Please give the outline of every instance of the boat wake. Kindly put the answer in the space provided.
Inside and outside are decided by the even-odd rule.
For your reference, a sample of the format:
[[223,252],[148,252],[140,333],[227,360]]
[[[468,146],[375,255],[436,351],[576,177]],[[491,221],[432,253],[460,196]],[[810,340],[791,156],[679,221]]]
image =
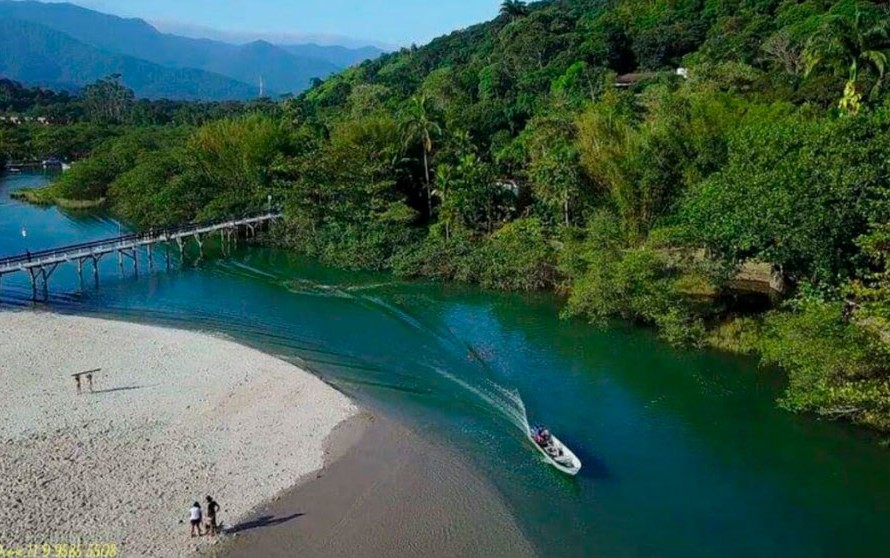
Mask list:
[[481,402],[487,405],[481,406],[486,410],[493,409],[503,418],[520,431],[522,435],[526,436],[530,429],[527,413],[524,403],[518,391],[507,389],[490,380],[486,379],[475,386],[444,370],[437,369],[438,373],[453,382],[459,385],[472,394]]
[[[489,417],[493,416],[505,421],[523,437],[527,436],[530,428],[525,405],[518,391],[502,386],[495,378],[499,377],[474,346],[457,336],[449,327],[430,322],[422,317],[405,309],[402,305],[375,294],[365,294],[363,286],[333,285],[307,279],[278,277],[241,262],[225,265],[233,273],[248,274],[259,280],[270,279],[280,284],[294,294],[347,299],[370,312],[377,313],[434,342],[453,358],[465,363],[468,354],[474,365],[468,373],[460,374],[455,370],[465,368],[448,366],[449,358],[432,363],[423,358],[408,369],[400,372],[389,367],[384,370],[365,362],[363,367],[356,362],[343,363],[345,355],[337,355],[334,362],[321,361],[317,355],[311,360],[317,364],[332,364],[339,367],[359,368],[369,374],[361,376],[350,375],[350,384],[380,387],[384,385],[390,389],[404,388],[408,392],[431,395],[449,393],[449,389],[436,383],[443,380],[457,385],[469,395],[465,400],[468,404],[479,409]],[[366,290],[373,292],[386,285],[378,284]],[[350,360],[365,361],[350,354]]]
[[475,398],[477,406],[488,412],[493,410],[521,432],[521,436],[526,436],[530,429],[526,408],[518,390],[506,388],[492,379],[496,374],[475,348],[458,337],[448,327],[435,327],[400,307],[377,296],[368,296],[356,295],[357,301],[367,308],[381,312],[390,317],[421,333],[432,336],[440,346],[455,356],[462,357],[468,354],[485,372],[484,376],[474,374],[472,383],[438,366],[431,367],[442,377],[460,386]]

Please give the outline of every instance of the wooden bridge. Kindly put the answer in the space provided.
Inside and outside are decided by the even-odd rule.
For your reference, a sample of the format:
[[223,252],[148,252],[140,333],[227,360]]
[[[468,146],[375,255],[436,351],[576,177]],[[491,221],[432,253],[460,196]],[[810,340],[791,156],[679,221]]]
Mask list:
[[46,299],[48,292],[49,280],[57,268],[64,263],[76,265],[79,278],[83,281],[84,263],[91,263],[94,279],[97,286],[99,282],[98,266],[101,259],[108,254],[117,254],[119,268],[123,274],[125,258],[131,260],[136,274],[139,270],[138,248],[147,248],[149,268],[153,270],[155,263],[155,248],[159,245],[164,245],[164,258],[167,269],[171,267],[170,244],[175,242],[182,256],[188,240],[195,240],[202,254],[205,240],[210,235],[219,233],[223,246],[236,244],[240,234],[244,233],[248,238],[255,236],[258,228],[264,226],[281,217],[280,213],[270,212],[264,214],[205,223],[189,224],[159,230],[153,229],[146,232],[120,236],[112,238],[36,252],[30,252],[0,259],[0,282],[4,275],[22,272],[29,274],[31,280],[33,299],[37,299],[38,290],[42,290]]

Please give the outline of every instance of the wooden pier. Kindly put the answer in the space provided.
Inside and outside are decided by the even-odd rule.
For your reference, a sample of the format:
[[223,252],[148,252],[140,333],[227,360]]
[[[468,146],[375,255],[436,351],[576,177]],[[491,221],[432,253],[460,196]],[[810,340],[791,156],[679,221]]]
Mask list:
[[143,247],[147,249],[149,270],[155,266],[155,248],[163,244],[165,265],[168,270],[171,266],[170,245],[175,242],[182,257],[187,242],[194,240],[202,254],[205,240],[211,235],[218,233],[224,246],[234,244],[242,233],[249,238],[256,236],[257,229],[264,226],[281,217],[280,213],[271,212],[253,216],[230,219],[207,223],[188,224],[170,228],[120,236],[92,242],[61,247],[54,249],[26,253],[0,259],[0,288],[3,276],[15,273],[27,273],[31,280],[33,299],[37,299],[38,291],[43,291],[44,299],[48,297],[49,281],[52,275],[61,264],[70,263],[76,266],[79,277],[83,281],[84,264],[92,264],[92,271],[96,287],[99,283],[99,262],[106,254],[117,254],[119,268],[123,274],[125,260],[131,260],[135,274],[139,272],[138,250]]

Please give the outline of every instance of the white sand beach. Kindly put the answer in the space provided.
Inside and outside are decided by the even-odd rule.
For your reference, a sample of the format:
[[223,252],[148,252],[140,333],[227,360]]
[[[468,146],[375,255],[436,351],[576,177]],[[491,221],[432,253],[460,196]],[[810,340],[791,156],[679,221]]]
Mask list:
[[[324,465],[325,438],[340,423],[360,412],[348,398],[305,371],[265,354],[211,335],[96,319],[27,312],[0,313],[0,443],[0,544],[8,548],[47,543],[116,543],[122,556],[181,556],[209,543],[208,537],[189,538],[187,521],[190,504],[211,494],[221,505],[220,519],[229,526]],[[71,374],[101,367],[94,377],[94,392],[77,395]]]

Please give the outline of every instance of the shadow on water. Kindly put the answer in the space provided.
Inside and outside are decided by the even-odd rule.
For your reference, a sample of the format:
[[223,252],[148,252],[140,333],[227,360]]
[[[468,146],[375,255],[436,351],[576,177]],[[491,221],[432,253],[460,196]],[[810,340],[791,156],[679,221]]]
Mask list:
[[224,534],[235,534],[247,531],[280,525],[291,521],[305,515],[304,513],[295,513],[287,516],[277,517],[268,515],[260,517],[254,520],[244,522],[223,530]]
[[583,464],[582,468],[578,475],[583,478],[601,481],[607,480],[612,481],[616,481],[615,477],[606,464],[604,460],[592,453],[587,451],[584,445],[575,445],[573,451]]

